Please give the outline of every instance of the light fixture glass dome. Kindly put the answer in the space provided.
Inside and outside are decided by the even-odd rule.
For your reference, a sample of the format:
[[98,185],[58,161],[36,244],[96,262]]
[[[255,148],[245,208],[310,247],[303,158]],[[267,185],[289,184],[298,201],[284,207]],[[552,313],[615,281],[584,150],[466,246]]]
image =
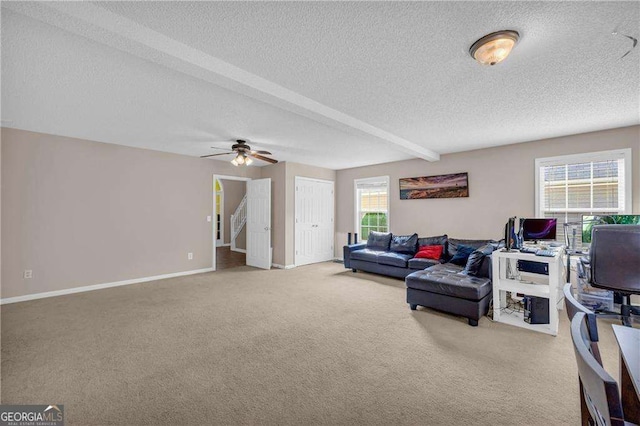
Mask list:
[[515,31],[507,30],[489,34],[476,41],[470,48],[470,55],[481,64],[486,65],[494,65],[506,59],[517,42],[519,38],[519,33]]

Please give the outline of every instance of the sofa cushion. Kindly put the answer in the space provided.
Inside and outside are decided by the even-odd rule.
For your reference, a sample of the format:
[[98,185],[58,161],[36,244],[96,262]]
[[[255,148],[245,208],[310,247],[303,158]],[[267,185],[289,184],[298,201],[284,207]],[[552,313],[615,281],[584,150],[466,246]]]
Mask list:
[[447,259],[453,258],[457,252],[459,246],[462,245],[473,247],[475,249],[476,249],[489,243],[493,241],[489,240],[470,240],[449,238],[448,243],[446,247],[447,253]]
[[412,258],[413,256],[409,254],[390,252],[380,252],[377,258],[378,264],[385,265],[394,266],[403,268],[407,267],[408,260]]
[[425,269],[434,265],[438,265],[441,261],[432,259],[424,258],[413,258],[408,261],[408,266],[410,269],[421,270]]
[[476,249],[473,247],[460,244],[457,247],[456,253],[450,260],[451,263],[461,266],[464,266],[467,262],[469,257]]
[[448,238],[447,234],[443,234],[445,235],[438,236],[424,237],[418,238],[418,247],[422,246],[439,245],[443,245],[445,254],[447,251],[447,246]]
[[405,284],[409,288],[475,301],[482,299],[491,293],[492,288],[491,279],[469,276],[462,273],[462,267],[448,263],[436,265],[425,270],[413,272],[405,278]]
[[390,244],[390,251],[398,253],[415,254],[417,250],[418,234],[414,233],[413,235],[403,236],[393,235]]
[[491,254],[494,249],[494,245],[488,244],[477,249],[468,257],[467,262],[463,271],[464,274],[474,276],[479,276],[483,263],[487,261],[487,256]]
[[367,242],[367,248],[372,250],[385,251],[389,251],[390,242],[392,237],[392,233],[386,233],[371,231],[369,234]]
[[364,249],[356,250],[350,253],[350,260],[356,260],[367,261],[377,263],[377,259],[379,255],[383,252],[377,250],[373,250],[366,248]]

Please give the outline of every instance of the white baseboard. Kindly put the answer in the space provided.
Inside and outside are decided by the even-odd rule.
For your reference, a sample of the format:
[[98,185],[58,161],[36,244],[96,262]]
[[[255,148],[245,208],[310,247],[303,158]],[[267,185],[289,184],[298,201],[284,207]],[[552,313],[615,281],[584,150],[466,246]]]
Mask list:
[[272,267],[279,269],[283,269],[287,270],[288,269],[292,269],[296,267],[296,265],[284,265],[272,263]]
[[231,251],[243,253],[246,253],[246,250],[245,249],[237,248],[232,248]]
[[0,305],[52,297],[90,291],[114,287],[165,279],[196,274],[214,271],[214,268],[203,268],[205,269],[194,270],[160,275],[127,280],[72,288],[54,291],[26,295],[0,299]]

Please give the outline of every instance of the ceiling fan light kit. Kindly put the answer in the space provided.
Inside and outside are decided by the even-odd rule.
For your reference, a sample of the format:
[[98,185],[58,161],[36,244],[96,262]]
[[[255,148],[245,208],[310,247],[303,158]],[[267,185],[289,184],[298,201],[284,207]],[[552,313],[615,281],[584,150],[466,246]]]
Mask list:
[[518,41],[520,36],[517,31],[509,30],[503,30],[486,35],[481,38],[471,45],[469,52],[471,56],[478,62],[483,65],[488,65],[492,66],[503,61],[510,53]]
[[[254,161],[256,159],[271,163],[273,164],[278,163],[278,160],[263,156],[272,154],[270,152],[261,150],[257,151],[251,150],[251,146],[247,145],[245,140],[237,139],[235,144],[233,144],[229,152],[200,156],[203,158],[224,155],[235,154],[235,156],[230,162],[235,166],[239,166],[243,165],[247,166],[251,165]],[[221,149],[219,148],[212,147],[215,149]]]

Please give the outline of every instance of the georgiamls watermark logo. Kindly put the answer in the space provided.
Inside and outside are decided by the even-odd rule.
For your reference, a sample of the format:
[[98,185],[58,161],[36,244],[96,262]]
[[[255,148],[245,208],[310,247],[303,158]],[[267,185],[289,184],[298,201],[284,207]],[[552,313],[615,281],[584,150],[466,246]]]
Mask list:
[[64,405],[0,405],[0,426],[64,426]]

